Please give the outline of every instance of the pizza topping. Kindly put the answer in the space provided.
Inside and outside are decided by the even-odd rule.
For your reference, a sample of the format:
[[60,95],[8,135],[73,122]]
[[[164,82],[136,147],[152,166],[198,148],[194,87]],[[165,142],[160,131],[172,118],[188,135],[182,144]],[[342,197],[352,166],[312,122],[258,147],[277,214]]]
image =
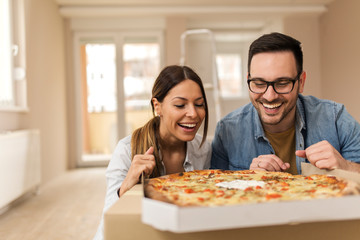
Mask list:
[[188,189],[184,189],[184,192],[187,193],[192,193],[196,192],[192,189],[186,188]]
[[214,172],[211,172],[208,176],[207,178],[214,178],[215,176]]
[[283,196],[277,193],[270,193],[272,194],[268,194],[266,195],[266,199],[270,200],[269,199],[281,198]]

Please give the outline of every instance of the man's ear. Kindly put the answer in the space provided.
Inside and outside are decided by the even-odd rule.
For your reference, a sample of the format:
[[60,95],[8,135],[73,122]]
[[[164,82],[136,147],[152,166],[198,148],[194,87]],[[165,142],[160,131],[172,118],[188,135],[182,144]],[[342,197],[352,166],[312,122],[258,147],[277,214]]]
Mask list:
[[305,82],[306,78],[306,73],[307,72],[303,71],[299,78],[299,93],[303,93],[304,89]]
[[161,104],[156,98],[152,98],[152,102],[154,107],[154,109],[156,116],[161,116]]

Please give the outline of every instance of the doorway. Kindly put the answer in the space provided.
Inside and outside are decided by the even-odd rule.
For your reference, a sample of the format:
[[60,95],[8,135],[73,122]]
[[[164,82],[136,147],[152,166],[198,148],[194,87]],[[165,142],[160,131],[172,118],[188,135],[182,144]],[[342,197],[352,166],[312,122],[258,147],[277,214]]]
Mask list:
[[162,35],[158,33],[133,33],[91,34],[80,34],[75,36],[75,51],[76,93],[77,105],[76,109],[77,121],[77,166],[102,166],[107,165],[118,141],[146,123],[152,116],[150,101],[152,86],[160,70],[162,59]]

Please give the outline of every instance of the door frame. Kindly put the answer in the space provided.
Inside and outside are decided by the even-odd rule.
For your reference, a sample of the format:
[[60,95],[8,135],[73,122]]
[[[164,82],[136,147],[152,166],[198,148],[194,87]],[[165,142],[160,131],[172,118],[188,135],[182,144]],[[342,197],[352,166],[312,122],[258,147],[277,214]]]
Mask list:
[[80,47],[83,42],[82,39],[86,38],[96,41],[96,39],[111,39],[115,45],[116,51],[116,69],[117,95],[117,130],[118,139],[124,138],[126,134],[125,108],[124,90],[123,81],[124,76],[123,65],[123,46],[127,37],[154,37],[158,40],[160,55],[160,67],[164,66],[164,32],[161,30],[151,30],[153,31],[137,29],[136,30],[112,31],[107,32],[101,31],[87,31],[75,32],[73,36],[73,55],[74,79],[73,83],[74,95],[75,129],[74,134],[75,139],[76,163],[76,167],[102,166],[106,166],[110,159],[108,158],[95,161],[84,161],[82,156],[83,154],[83,146],[82,113],[82,106],[81,99],[82,95],[81,82],[81,64]]

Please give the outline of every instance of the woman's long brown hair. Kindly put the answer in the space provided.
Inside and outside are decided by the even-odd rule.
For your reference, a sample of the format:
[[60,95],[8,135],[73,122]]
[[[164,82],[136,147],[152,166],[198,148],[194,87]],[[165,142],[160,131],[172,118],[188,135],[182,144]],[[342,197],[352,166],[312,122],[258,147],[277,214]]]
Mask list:
[[[198,84],[201,90],[204,99],[205,115],[202,141],[200,147],[206,140],[208,125],[208,107],[204,88],[200,77],[190,68],[186,66],[171,65],[166,67],[161,71],[154,84],[152,91],[152,98],[156,98],[160,102],[162,102],[170,90],[178,84],[187,79],[191,80]],[[150,177],[156,177],[160,176],[160,170],[162,167],[159,151],[161,148],[159,139],[160,137],[159,133],[160,117],[156,116],[154,106],[151,99],[150,101],[154,117],[147,122],[144,126],[137,129],[133,132],[131,142],[131,149],[132,159],[137,154],[144,154],[152,145],[154,148],[153,154],[155,158],[156,165]]]

